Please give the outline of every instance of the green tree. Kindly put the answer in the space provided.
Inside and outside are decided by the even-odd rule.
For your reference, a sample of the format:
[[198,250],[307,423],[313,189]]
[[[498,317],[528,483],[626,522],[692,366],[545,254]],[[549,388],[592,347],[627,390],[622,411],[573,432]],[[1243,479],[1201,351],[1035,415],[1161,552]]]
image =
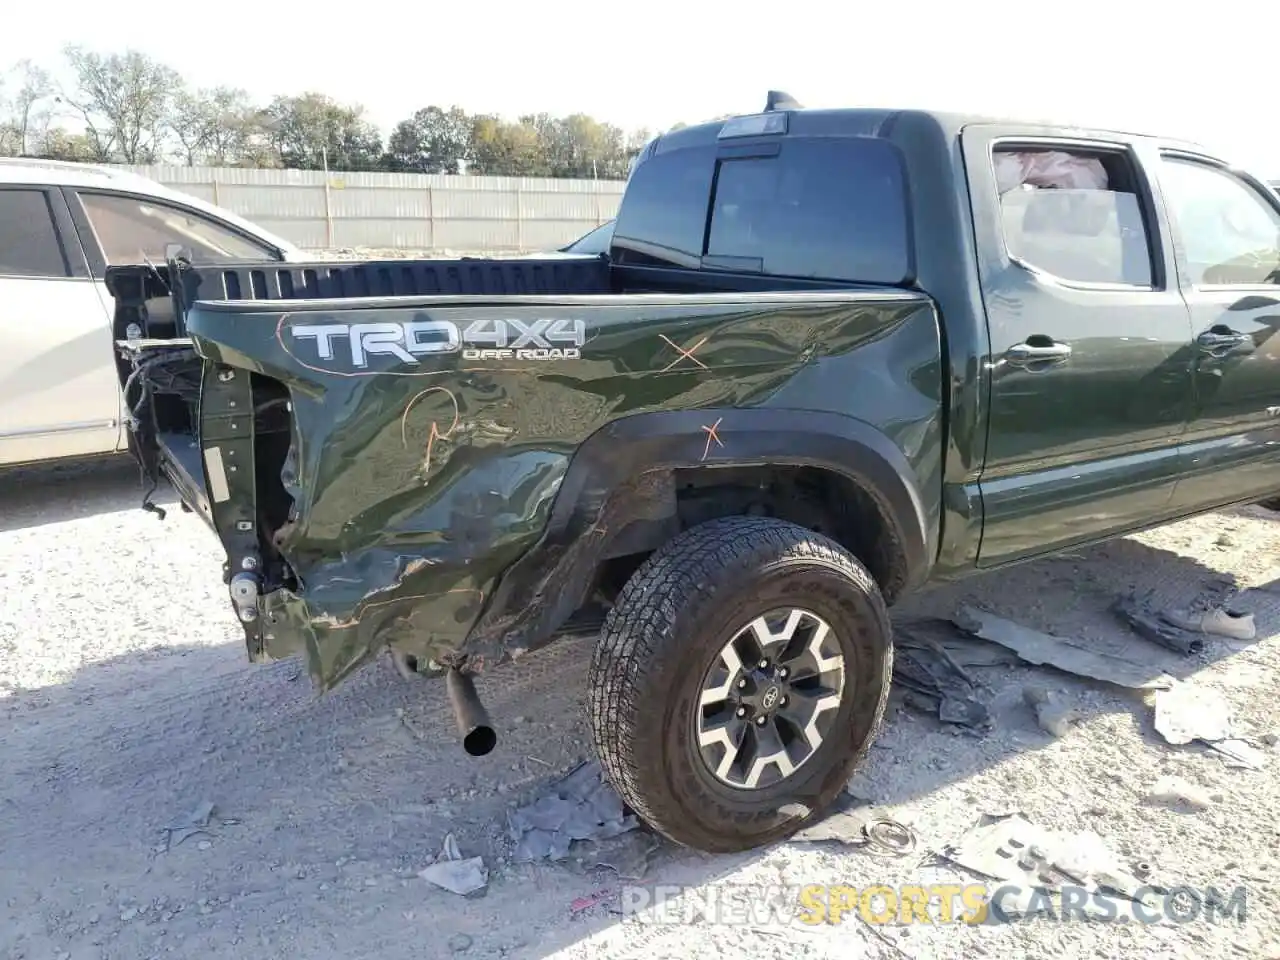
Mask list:
[[435,174],[457,174],[461,163],[471,160],[473,121],[462,108],[455,106],[445,110],[434,105],[422,108],[396,126],[388,141],[386,165],[389,169]]
[[64,130],[55,128],[50,130],[43,138],[37,150],[33,151],[31,155],[44,159],[79,162],[94,162],[97,158],[95,146],[85,134],[71,134]]
[[549,176],[549,165],[542,151],[537,128],[524,122],[510,123],[493,116],[478,116],[473,119],[471,142],[471,165],[469,172],[479,175],[514,176]]
[[308,92],[298,96],[277,96],[264,111],[263,123],[265,136],[281,166],[298,169],[321,169],[327,164],[330,169],[353,171],[377,169],[382,152],[380,135],[374,126],[365,119],[363,107],[341,104],[324,94]]

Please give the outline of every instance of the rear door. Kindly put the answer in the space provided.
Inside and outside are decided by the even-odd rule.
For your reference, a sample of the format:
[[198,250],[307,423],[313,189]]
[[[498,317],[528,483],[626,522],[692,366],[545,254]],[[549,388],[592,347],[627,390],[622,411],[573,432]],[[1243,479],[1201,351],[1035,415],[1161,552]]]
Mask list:
[[1180,466],[1180,441],[1191,411],[1191,319],[1177,286],[1163,213],[1145,171],[1143,147],[1120,138],[1062,138],[1053,131],[982,125],[964,130],[963,149],[975,222],[979,269],[991,340],[988,438],[981,487],[985,521],[978,566],[997,565],[1138,527],[1168,513]]
[[0,185],[0,465],[110,452],[116,450],[120,436],[121,403],[108,314],[92,279],[60,190],[38,186]]
[[1280,201],[1273,192],[1212,157],[1184,151],[1165,151],[1160,158],[1159,176],[1177,244],[1179,276],[1192,319],[1194,339],[1194,410],[1186,438],[1187,475],[1179,482],[1174,501],[1180,510],[1190,512],[1258,498],[1280,491]]

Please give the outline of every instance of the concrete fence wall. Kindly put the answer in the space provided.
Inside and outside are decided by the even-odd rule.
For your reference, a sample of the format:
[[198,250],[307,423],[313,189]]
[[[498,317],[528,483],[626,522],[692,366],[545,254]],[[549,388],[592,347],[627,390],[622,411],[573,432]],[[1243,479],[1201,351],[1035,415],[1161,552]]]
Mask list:
[[529,252],[560,247],[615,216],[624,187],[624,182],[530,178],[371,173],[329,173],[310,171],[171,166],[127,166],[125,168],[228,209],[305,248],[361,247],[466,251]]

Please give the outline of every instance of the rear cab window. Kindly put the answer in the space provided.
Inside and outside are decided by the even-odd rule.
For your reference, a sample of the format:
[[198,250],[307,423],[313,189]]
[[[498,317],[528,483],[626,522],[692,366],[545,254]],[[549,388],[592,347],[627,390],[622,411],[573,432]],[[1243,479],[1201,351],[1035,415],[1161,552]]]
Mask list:
[[784,277],[893,285],[912,283],[914,270],[904,164],[896,146],[885,139],[863,136],[812,136],[777,135],[684,145],[678,141],[668,150],[660,140],[655,153],[635,166],[614,231],[613,252],[617,263],[745,272]]

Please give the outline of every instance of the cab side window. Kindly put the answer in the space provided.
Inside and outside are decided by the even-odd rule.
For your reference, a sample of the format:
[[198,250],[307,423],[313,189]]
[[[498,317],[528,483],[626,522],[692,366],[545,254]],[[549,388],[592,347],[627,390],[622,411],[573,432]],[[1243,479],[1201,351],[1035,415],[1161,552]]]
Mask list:
[[39,189],[0,189],[0,276],[30,278],[66,278],[72,275],[57,232],[46,193]]
[[997,149],[993,156],[1006,250],[1015,262],[1067,282],[1151,287],[1154,275],[1152,252],[1136,175],[1130,158],[1120,151],[1088,151],[1019,146]]
[[177,243],[191,250],[195,262],[253,259],[279,260],[277,252],[266,245],[258,243],[229,227],[194,211],[145,198],[81,191],[79,196],[87,216],[109,265],[164,261],[167,246]]
[[1174,225],[1185,253],[1192,283],[1197,286],[1226,286],[1280,283],[1280,212],[1249,184],[1227,171],[1208,163],[1172,157],[1163,157],[1161,167],[1161,179]]

